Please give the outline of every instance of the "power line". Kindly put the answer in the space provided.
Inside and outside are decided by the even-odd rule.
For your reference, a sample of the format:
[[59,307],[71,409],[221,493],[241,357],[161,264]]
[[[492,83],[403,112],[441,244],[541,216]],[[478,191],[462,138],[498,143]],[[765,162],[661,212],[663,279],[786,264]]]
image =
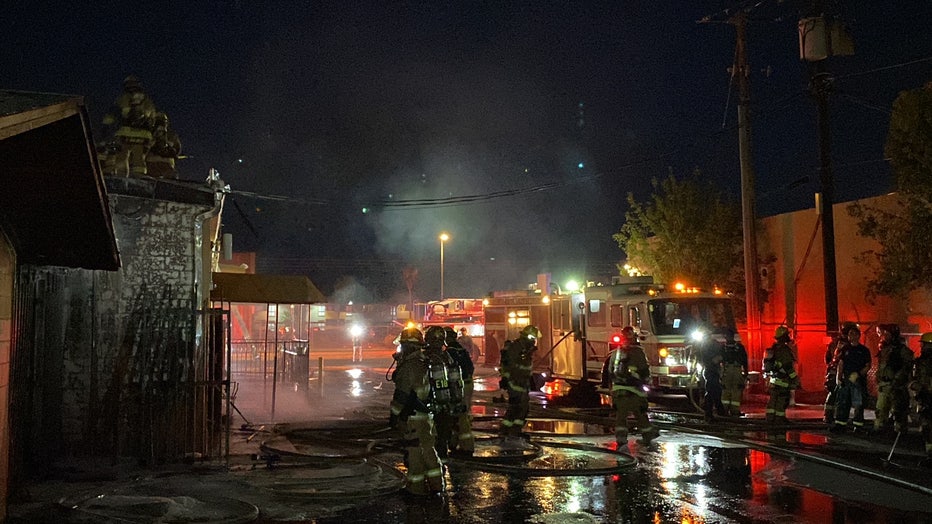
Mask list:
[[907,66],[928,61],[932,61],[932,56],[929,57],[921,58],[897,64],[877,68],[870,70],[848,74],[836,77],[836,80],[849,78],[878,72]]

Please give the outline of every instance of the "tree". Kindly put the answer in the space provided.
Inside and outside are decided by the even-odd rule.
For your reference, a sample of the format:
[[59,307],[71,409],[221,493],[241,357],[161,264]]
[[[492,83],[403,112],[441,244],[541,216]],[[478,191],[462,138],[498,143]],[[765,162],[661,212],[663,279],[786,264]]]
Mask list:
[[638,203],[632,193],[628,195],[629,209],[626,215],[626,221],[613,237],[626,254],[628,263],[662,282],[686,281],[691,285],[709,288],[715,285],[742,294],[744,289],[743,274],[741,210],[736,203],[726,200],[720,192],[710,184],[701,182],[701,173],[697,170],[684,180],[678,180],[671,175],[662,181],[652,180],[654,191],[648,202]]
[[893,210],[881,209],[856,202],[848,207],[849,214],[858,220],[858,233],[862,236],[875,239],[880,245],[879,249],[864,251],[858,258],[871,267],[873,276],[868,282],[868,296],[873,297],[880,295],[902,297],[914,290],[922,288],[932,289],[932,81],[921,88],[901,93],[893,104],[888,134],[884,150],[890,162],[897,190],[897,204]]
[[408,291],[408,305],[409,311],[413,311],[413,289],[416,283],[419,271],[418,269],[412,266],[405,266],[402,271],[402,276]]

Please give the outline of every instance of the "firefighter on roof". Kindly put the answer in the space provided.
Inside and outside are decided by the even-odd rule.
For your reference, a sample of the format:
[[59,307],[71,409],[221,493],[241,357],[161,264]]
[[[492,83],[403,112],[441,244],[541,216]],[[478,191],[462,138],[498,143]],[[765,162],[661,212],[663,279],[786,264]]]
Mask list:
[[418,328],[405,328],[399,337],[400,351],[396,354],[397,368],[392,375],[395,388],[391,404],[391,418],[403,428],[404,462],[406,469],[405,489],[411,494],[424,495],[443,492],[443,469],[434,447],[435,439],[433,419],[428,407],[430,399],[430,387],[428,373],[428,360],[422,350],[424,339]]
[[783,423],[787,422],[786,411],[789,404],[791,391],[797,387],[799,382],[798,376],[795,370],[795,357],[791,347],[790,330],[785,326],[780,326],[776,328],[774,336],[775,342],[771,347],[766,350],[762,368],[765,374],[769,377],[770,395],[765,413],[767,421]]
[[529,392],[532,382],[532,356],[537,347],[537,341],[540,337],[540,332],[534,325],[528,325],[522,329],[517,339],[506,341],[501,353],[500,372],[501,376],[500,387],[508,392],[508,408],[501,424],[501,433],[507,436],[521,436],[529,409]]
[[113,140],[106,145],[103,166],[104,174],[137,177],[148,175],[146,157],[152,145],[157,110],[153,102],[144,91],[138,77],[130,76],[123,81],[123,92],[103,120],[104,125],[114,130]]
[[177,179],[176,161],[180,156],[181,144],[177,134],[170,126],[168,116],[164,113],[156,113],[152,145],[148,152],[146,159],[148,173],[151,177]]
[[639,345],[633,327],[624,327],[618,340],[613,339],[610,345],[612,349],[603,365],[602,374],[602,387],[610,389],[616,414],[615,429],[616,442],[620,446],[626,446],[628,434],[627,418],[629,414],[633,415],[644,443],[648,444],[659,435],[659,430],[651,424],[647,415],[648,405],[646,387],[650,380],[650,368],[643,348]]

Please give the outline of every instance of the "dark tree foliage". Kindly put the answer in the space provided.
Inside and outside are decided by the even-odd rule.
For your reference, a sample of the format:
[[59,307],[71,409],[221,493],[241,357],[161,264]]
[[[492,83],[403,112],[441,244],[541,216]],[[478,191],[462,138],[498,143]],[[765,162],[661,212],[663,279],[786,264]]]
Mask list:
[[624,225],[613,237],[627,256],[627,262],[661,282],[685,281],[692,285],[708,288],[716,286],[744,295],[741,210],[739,205],[724,198],[723,193],[701,179],[701,173],[697,170],[689,177],[679,181],[671,175],[662,181],[652,180],[654,191],[648,202],[636,202],[632,194],[628,195],[629,208]]
[[884,154],[890,161],[897,188],[896,205],[892,210],[882,209],[856,202],[848,207],[849,214],[857,219],[859,234],[876,240],[880,248],[863,252],[858,258],[871,267],[873,277],[868,280],[868,294],[872,297],[879,295],[901,297],[916,289],[932,289],[932,82],[921,88],[901,93],[894,103]]

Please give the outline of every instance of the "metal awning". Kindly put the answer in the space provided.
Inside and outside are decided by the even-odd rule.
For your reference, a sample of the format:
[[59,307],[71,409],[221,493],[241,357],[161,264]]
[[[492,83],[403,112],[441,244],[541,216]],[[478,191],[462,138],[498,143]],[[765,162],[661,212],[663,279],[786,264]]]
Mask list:
[[210,300],[215,301],[246,303],[279,304],[302,304],[325,303],[327,299],[306,276],[266,275],[250,274],[212,273],[213,287]]
[[119,269],[120,261],[105,187],[99,168],[83,97],[71,95],[10,91],[0,91],[0,227],[12,241],[19,263],[110,270]]

